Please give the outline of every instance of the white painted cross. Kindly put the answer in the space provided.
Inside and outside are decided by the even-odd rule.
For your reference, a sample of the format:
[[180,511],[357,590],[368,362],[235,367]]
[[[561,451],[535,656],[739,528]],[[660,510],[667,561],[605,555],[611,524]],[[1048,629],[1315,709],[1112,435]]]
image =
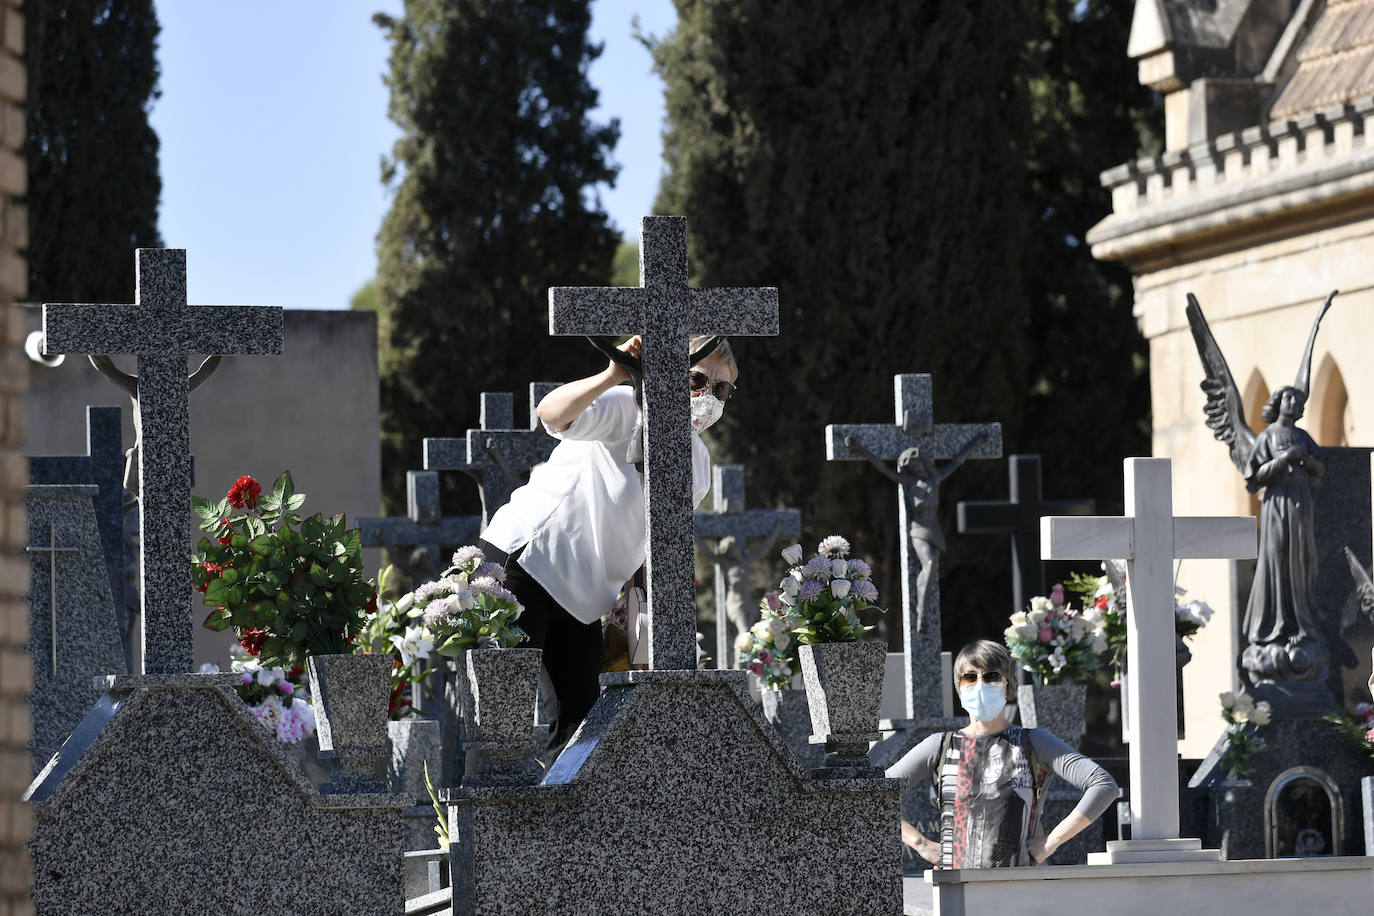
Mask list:
[[652,614],[650,628],[650,668],[695,670],[697,663],[689,390],[689,341],[692,334],[777,335],[779,328],[777,288],[693,288],[688,285],[687,226],[685,217],[643,217],[640,222],[640,286],[636,288],[550,288],[550,333],[556,335],[643,335],[644,494],[646,517],[647,600]]
[[1127,559],[1127,688],[1132,701],[1129,798],[1132,840],[1109,842],[1107,852],[1089,860],[1095,864],[1220,858],[1217,850],[1202,850],[1199,839],[1179,839],[1179,797],[1178,790],[1173,563],[1175,559],[1254,558],[1257,546],[1255,517],[1173,517],[1171,463],[1167,458],[1131,458],[1125,460],[1125,515],[1121,517],[1045,517],[1041,519],[1042,558],[1057,560]]

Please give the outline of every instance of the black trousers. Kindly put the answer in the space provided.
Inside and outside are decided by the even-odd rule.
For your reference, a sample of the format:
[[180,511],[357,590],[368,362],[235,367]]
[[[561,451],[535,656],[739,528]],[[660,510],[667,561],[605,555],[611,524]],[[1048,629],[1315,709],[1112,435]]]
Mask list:
[[557,755],[593,706],[600,692],[599,675],[602,667],[603,641],[601,622],[583,623],[565,609],[519,565],[518,558],[523,548],[508,556],[498,548],[482,540],[479,545],[489,560],[504,563],[506,574],[504,586],[515,594],[525,610],[517,622],[528,636],[522,647],[543,649],[542,663],[546,682],[541,686],[551,688],[555,709],[551,715],[548,754],[549,759]]

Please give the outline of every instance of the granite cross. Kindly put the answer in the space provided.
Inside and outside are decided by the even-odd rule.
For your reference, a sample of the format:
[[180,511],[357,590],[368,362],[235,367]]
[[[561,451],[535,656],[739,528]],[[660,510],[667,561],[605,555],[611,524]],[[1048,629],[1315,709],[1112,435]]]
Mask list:
[[557,335],[610,335],[639,334],[643,336],[644,493],[646,517],[647,604],[650,610],[650,667],[654,669],[695,669],[697,649],[694,574],[692,479],[688,378],[689,342],[692,335],[777,335],[779,327],[777,290],[773,288],[693,288],[688,285],[687,224],[684,217],[643,217],[640,222],[640,286],[636,288],[554,288],[550,290],[550,333]]
[[[749,576],[752,563],[772,546],[778,537],[797,538],[801,532],[800,511],[795,509],[746,509],[744,471],[742,465],[718,465],[713,468],[713,510],[697,510],[694,514],[695,535],[699,539],[721,540],[732,537],[734,547],[728,551],[723,544],[714,554],[716,609],[716,661],[719,668],[734,668],[728,624],[732,619],[737,629],[748,626],[744,605],[750,595]],[[763,541],[752,551],[746,550],[746,540],[759,537]]]
[[135,597],[125,595],[124,564],[125,560],[123,479],[124,455],[122,440],[121,407],[86,406],[86,454],[77,456],[38,456],[29,458],[30,483],[44,485],[90,484],[98,487],[94,508],[115,611],[127,665],[131,667],[133,660],[132,629],[135,613],[129,602]]
[[1044,566],[1040,556],[1040,518],[1045,515],[1084,516],[1096,512],[1096,502],[1091,499],[1044,500],[1040,455],[1013,454],[1009,458],[1009,499],[1004,501],[982,500],[964,500],[957,503],[957,530],[966,534],[1009,534],[1011,538],[1012,562],[1012,612],[1025,610],[1031,596],[1047,594]]
[[221,306],[188,306],[186,291],[186,251],[181,249],[137,249],[135,304],[43,304],[44,354],[137,355],[137,416],[141,433],[139,464],[142,606],[142,661],[144,673],[183,673],[193,670],[191,567],[186,557],[190,534],[191,483],[187,357],[197,354],[258,354],[282,352],[282,309],[275,307]]
[[[1000,458],[1002,448],[1001,423],[965,424],[934,424],[933,419],[933,387],[930,374],[898,374],[894,378],[896,424],[828,425],[825,429],[827,460],[865,460],[863,455],[848,448],[844,440],[851,436],[878,459],[897,459],[903,451],[916,445],[929,460],[955,458],[975,437],[983,436],[968,456],[977,459]],[[943,714],[940,675],[941,628],[938,579],[931,583],[931,606],[926,609],[926,633],[918,632],[916,580],[919,564],[910,542],[907,501],[902,486],[897,487],[903,591],[903,639],[905,658],[905,711],[910,719],[938,718]]]
[[1041,520],[1042,558],[1060,560],[1127,559],[1127,686],[1132,699],[1129,801],[1133,840],[1110,842],[1101,862],[1168,861],[1183,858],[1218,858],[1218,852],[1201,850],[1198,839],[1179,839],[1179,801],[1177,751],[1174,559],[1242,559],[1256,556],[1256,519],[1252,517],[1174,517],[1172,507],[1171,462],[1166,458],[1130,458],[1125,460],[1125,514],[1121,517],[1046,517]]
[[424,549],[435,566],[436,575],[449,565],[448,558],[442,555],[442,547],[453,547],[476,543],[481,521],[477,516],[441,516],[438,472],[410,470],[407,474],[407,515],[403,517],[382,517],[357,519],[363,546],[388,548],[419,547]]
[[483,506],[482,528],[489,523],[493,514],[508,501],[513,491],[524,483],[519,473],[547,460],[558,441],[547,434],[536,414],[537,405],[548,392],[559,386],[555,383],[535,382],[529,385],[529,428],[514,428],[514,396],[509,393],[481,393],[480,429],[468,429],[464,438],[427,438],[423,440],[423,465],[428,470],[462,470],[477,478]]
[[61,553],[78,553],[79,549],[75,547],[59,547],[56,543],[56,525],[49,522],[48,545],[29,545],[24,549],[30,553],[47,553],[49,558],[49,569],[48,588],[50,596],[50,636],[51,642],[50,673],[55,679],[58,669],[58,654],[57,650],[58,640],[57,599],[57,555]]

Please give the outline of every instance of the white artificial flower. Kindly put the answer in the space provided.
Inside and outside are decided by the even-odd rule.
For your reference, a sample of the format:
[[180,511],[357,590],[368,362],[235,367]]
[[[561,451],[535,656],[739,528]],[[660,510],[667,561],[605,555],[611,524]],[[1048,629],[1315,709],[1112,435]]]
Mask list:
[[198,673],[203,674],[215,674],[220,673],[221,669],[218,665],[212,662],[203,662],[198,669]]
[[388,638],[394,649],[400,653],[402,664],[407,667],[418,657],[427,657],[434,646],[434,641],[427,630],[420,626],[407,626],[402,636],[394,635]]
[[264,687],[270,687],[280,680],[285,679],[285,669],[278,667],[279,668],[264,669],[260,667],[256,673],[255,678],[258,685]]
[[1107,639],[1101,632],[1096,632],[1092,638],[1091,649],[1094,654],[1101,654],[1107,651],[1109,647]]
[[408,592],[399,599],[395,604],[396,611],[399,613],[406,613],[410,611],[415,603],[416,597],[414,592]]
[[831,575],[836,578],[842,578],[846,575],[848,564],[846,560],[842,559],[835,559],[831,561]]
[[793,607],[796,601],[796,597],[794,594],[790,594],[784,590],[779,596],[782,603],[788,607]]
[[1081,617],[1074,617],[1069,619],[1069,627],[1070,635],[1073,641],[1078,641],[1084,638],[1087,634],[1090,628],[1090,623]]
[[1041,596],[1036,596],[1031,599],[1030,604],[1032,614],[1038,612],[1042,615],[1040,619],[1044,620],[1044,616],[1053,609],[1054,605],[1047,597]]
[[1048,660],[1052,666],[1055,673],[1057,673],[1069,663],[1064,655],[1062,646],[1057,646],[1054,651],[1048,658]]
[[783,619],[779,617],[773,617],[767,620],[766,625],[769,635],[775,638],[779,634],[786,632],[787,626]]
[[1258,726],[1263,726],[1269,724],[1272,714],[1270,704],[1264,701],[1260,701],[1256,706],[1251,718],[1254,723]]
[[774,639],[774,644],[779,651],[784,650],[790,645],[791,637],[786,631],[778,634]]
[[800,564],[804,555],[803,547],[799,544],[794,544],[782,550],[781,554],[783,559],[791,566],[796,566]]
[[1019,628],[1012,626],[1014,627],[1009,627],[1004,630],[1004,640],[1009,642],[1022,636]]
[[1253,699],[1247,694],[1241,694],[1236,699],[1235,706],[1236,712],[1243,712],[1247,714],[1252,713],[1255,709],[1255,705]]
[[800,581],[791,574],[781,582],[782,595],[780,597],[787,604],[787,598],[795,598],[799,591],[800,585]]
[[830,584],[830,589],[833,596],[837,599],[843,599],[848,595],[852,584],[847,579],[833,579]]
[[1029,621],[1025,612],[1015,612],[1010,617],[1010,622],[1012,626],[1020,626],[1025,624]]
[[1222,706],[1224,710],[1232,709],[1236,703],[1236,694],[1230,691],[1226,691],[1221,693],[1219,697]]
[[751,649],[753,641],[753,637],[751,633],[747,631],[738,634],[734,643],[736,651],[741,652],[746,652]]

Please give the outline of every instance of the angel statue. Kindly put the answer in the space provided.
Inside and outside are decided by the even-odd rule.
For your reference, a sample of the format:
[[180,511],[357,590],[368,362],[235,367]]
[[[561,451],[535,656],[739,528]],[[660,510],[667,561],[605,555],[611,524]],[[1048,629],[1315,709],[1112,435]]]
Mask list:
[[1241,472],[1250,493],[1263,489],[1256,571],[1241,626],[1247,642],[1239,660],[1246,685],[1291,707],[1331,701],[1323,684],[1327,670],[1327,656],[1314,622],[1314,589],[1317,566],[1314,507],[1310,488],[1320,483],[1326,471],[1321,448],[1296,423],[1302,416],[1309,389],[1311,356],[1320,323],[1338,292],[1334,290],[1325,300],[1311,330],[1294,385],[1277,388],[1263,407],[1262,416],[1268,426],[1256,435],[1246,424],[1239,390],[1194,296],[1189,293],[1186,314],[1205,370],[1206,422],[1216,438],[1228,445],[1232,461]]
[[[1374,580],[1369,572],[1365,569],[1347,545],[1344,550],[1351,572],[1356,584],[1359,603],[1362,611],[1374,621]],[[1368,683],[1372,698],[1374,698],[1374,672],[1372,672]],[[1371,648],[1371,661],[1374,662],[1374,648]]]
[[917,612],[917,633],[927,633],[927,610],[932,602],[932,594],[938,579],[939,560],[947,545],[937,518],[940,484],[962,465],[987,435],[982,433],[971,440],[951,459],[937,470],[933,461],[922,453],[919,447],[906,448],[898,458],[895,470],[852,436],[845,436],[845,447],[864,457],[877,470],[901,487],[906,505],[911,547],[921,565],[916,584]]

